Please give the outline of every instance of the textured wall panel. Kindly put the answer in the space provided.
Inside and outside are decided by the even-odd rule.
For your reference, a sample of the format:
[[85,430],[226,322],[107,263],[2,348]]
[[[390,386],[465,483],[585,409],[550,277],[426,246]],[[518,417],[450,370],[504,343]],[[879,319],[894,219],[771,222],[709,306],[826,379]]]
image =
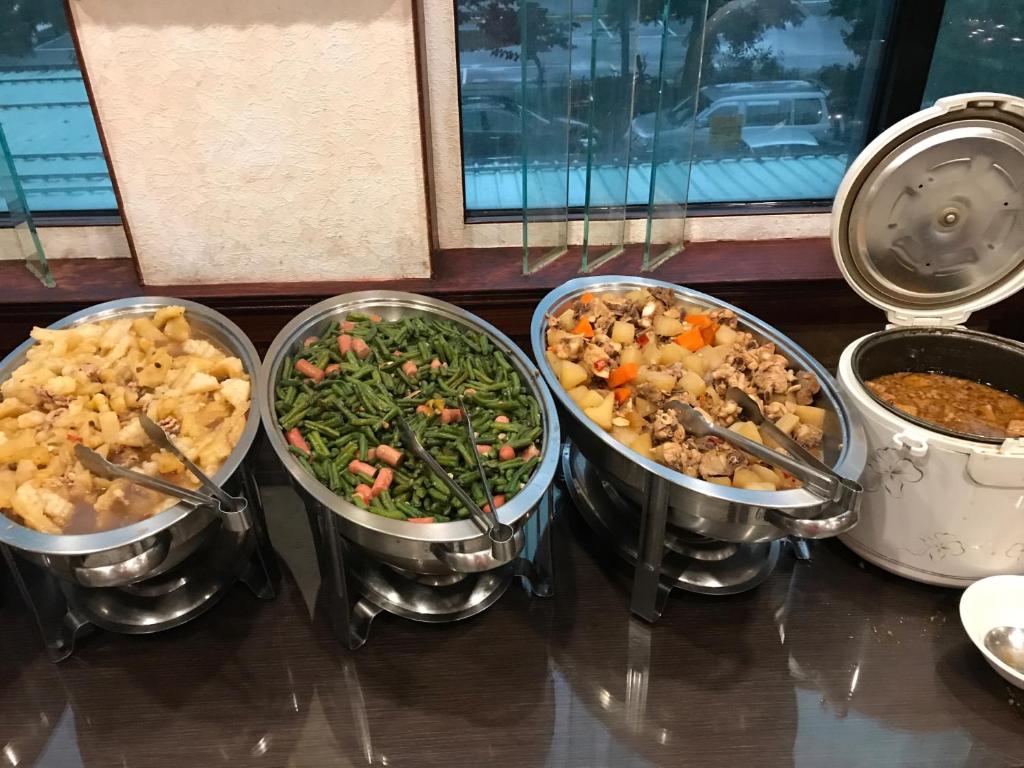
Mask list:
[[429,270],[411,8],[410,0],[177,0],[168,3],[133,0],[74,0],[71,6],[125,212],[146,282],[158,284],[237,281],[378,278],[427,275]]

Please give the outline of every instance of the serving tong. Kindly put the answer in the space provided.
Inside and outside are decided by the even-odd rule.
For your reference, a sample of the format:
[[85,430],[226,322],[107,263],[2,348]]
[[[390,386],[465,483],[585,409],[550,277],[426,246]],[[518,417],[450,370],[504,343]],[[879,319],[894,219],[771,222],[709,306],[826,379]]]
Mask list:
[[401,413],[395,416],[403,442],[410,452],[423,462],[451,491],[469,512],[472,521],[489,538],[492,556],[501,563],[508,562],[515,557],[517,548],[512,527],[499,521],[493,497],[480,459],[469,413],[460,397],[460,404],[466,425],[477,470],[480,475],[489,507],[490,512],[484,512],[460,484],[456,482],[426,449]]
[[225,528],[234,532],[244,532],[252,525],[248,512],[248,501],[243,497],[232,496],[221,488],[178,448],[160,426],[143,413],[140,417],[140,423],[148,438],[159,447],[168,451],[178,458],[200,483],[203,490],[194,490],[114,464],[95,451],[80,443],[75,445],[74,452],[79,462],[92,473],[108,479],[121,478],[163,494],[177,498],[195,507],[213,508],[221,515]]
[[754,400],[739,388],[731,387],[726,391],[726,397],[738,405],[745,416],[787,451],[788,455],[767,447],[736,432],[713,424],[694,408],[677,400],[668,401],[667,406],[677,414],[680,423],[688,433],[700,437],[714,437],[787,472],[803,482],[806,488],[814,494],[847,510],[857,510],[863,490],[861,485],[838,474],[768,420]]

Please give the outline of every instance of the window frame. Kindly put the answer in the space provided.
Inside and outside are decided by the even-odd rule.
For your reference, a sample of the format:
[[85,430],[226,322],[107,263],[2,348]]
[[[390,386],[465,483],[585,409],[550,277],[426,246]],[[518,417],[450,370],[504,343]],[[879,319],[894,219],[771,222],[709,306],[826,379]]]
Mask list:
[[[863,144],[900,119],[920,109],[945,10],[945,0],[893,0],[885,44],[878,62],[878,79],[864,125]],[[487,247],[517,242],[523,214],[509,209],[468,211],[465,199],[461,116],[431,114],[425,127],[435,148],[431,184],[439,177],[441,194],[435,196],[435,210],[441,247]],[[455,19],[456,0],[423,0],[424,25],[432,45],[427,76],[431,104],[443,105],[452,103],[451,91],[445,92],[446,86],[454,91],[455,112],[460,112],[462,78],[459,74],[457,26]],[[784,236],[789,217],[818,215],[820,225],[827,219],[832,206],[832,199],[795,200],[686,204],[687,218],[693,221],[702,217],[736,217],[742,214],[760,217],[764,238]],[[531,225],[531,243],[557,245],[559,232],[553,225],[547,238],[543,224]],[[570,220],[570,242],[574,242],[574,224],[583,218],[583,207],[570,207],[566,212]],[[646,217],[646,206],[626,206],[626,217],[632,222]],[[454,132],[458,153],[437,152],[436,142],[451,140]],[[450,208],[455,188],[458,192],[458,218]],[[628,226],[627,237],[643,238],[637,227]],[[450,171],[457,154],[457,180]],[[795,99],[790,102],[790,123],[794,119]],[[725,226],[722,237],[730,237],[731,230]],[[439,51],[450,51],[447,62]],[[493,228],[503,224],[503,233]],[[440,157],[448,164],[441,168]],[[659,227],[655,220],[655,238]],[[779,218],[777,223],[766,218]]]

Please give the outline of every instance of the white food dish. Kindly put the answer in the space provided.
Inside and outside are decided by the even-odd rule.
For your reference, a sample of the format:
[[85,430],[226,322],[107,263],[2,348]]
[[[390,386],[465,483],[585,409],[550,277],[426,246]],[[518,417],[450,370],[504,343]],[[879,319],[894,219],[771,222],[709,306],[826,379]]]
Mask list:
[[[935,585],[963,587],[990,575],[1024,573],[1024,439],[993,440],[950,432],[902,414],[875,397],[863,381],[900,370],[931,371],[974,379],[1024,396],[1024,345],[961,327],[972,312],[1000,301],[1024,287],[1024,191],[1024,99],[999,94],[979,93],[950,97],[898,123],[875,139],[850,167],[837,193],[832,222],[832,247],[842,273],[856,292],[886,313],[889,328],[856,340],[842,354],[837,377],[843,398],[865,427],[868,461],[862,481],[865,488],[859,524],[840,538],[862,558],[899,575]],[[890,367],[883,368],[876,353],[889,344],[883,355]]]
[[1024,627],[1024,576],[1005,575],[989,577],[976,582],[963,592],[960,603],[960,618],[965,630],[972,641],[995,671],[1007,681],[1020,688],[1024,688],[1024,676],[995,656],[985,645],[985,636],[991,629],[1003,626]]

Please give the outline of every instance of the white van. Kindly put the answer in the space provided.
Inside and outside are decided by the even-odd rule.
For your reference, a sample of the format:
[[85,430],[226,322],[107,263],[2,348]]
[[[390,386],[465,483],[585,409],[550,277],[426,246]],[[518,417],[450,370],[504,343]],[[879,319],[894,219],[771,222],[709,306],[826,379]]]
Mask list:
[[[740,146],[752,151],[776,148],[814,148],[834,134],[824,90],[808,81],[784,81],[743,82],[706,86],[700,89],[695,120],[692,95],[663,113],[658,141],[667,155],[686,150],[693,134],[693,154],[698,157]],[[631,144],[636,155],[650,151],[655,131],[656,113],[645,113],[635,117],[631,124]]]

